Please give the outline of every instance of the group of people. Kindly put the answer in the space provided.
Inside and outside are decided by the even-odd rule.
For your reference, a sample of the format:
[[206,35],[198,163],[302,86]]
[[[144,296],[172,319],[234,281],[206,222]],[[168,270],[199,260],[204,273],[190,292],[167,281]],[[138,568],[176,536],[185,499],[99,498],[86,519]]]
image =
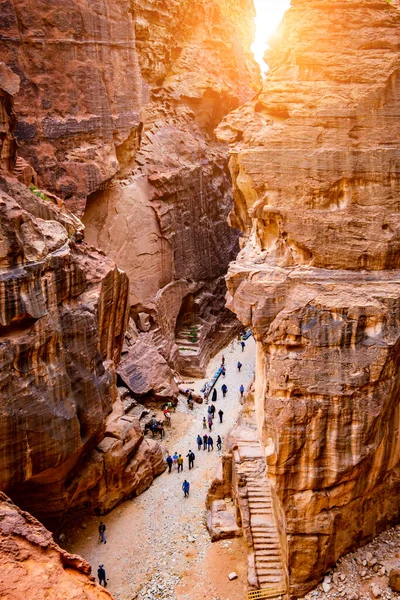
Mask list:
[[[205,415],[202,421],[203,429],[208,429],[209,433],[202,435],[198,434],[197,439],[197,447],[199,452],[203,450],[213,451],[214,447],[214,441],[211,435],[216,410],[215,403],[218,397],[217,389],[214,387],[211,397],[211,403],[207,409],[207,418]],[[176,463],[179,471],[183,470],[183,460],[182,456],[175,453],[172,457],[168,454],[167,459],[167,463],[170,474],[172,470],[172,466]],[[194,461],[195,457],[193,452],[190,450],[186,456],[188,459],[189,470],[194,467]],[[183,493],[185,497],[189,496],[190,483],[185,479],[182,484]],[[225,357],[222,355],[220,370],[222,376],[226,377]],[[220,388],[225,399],[228,390],[225,381]],[[217,448],[220,452],[222,448],[222,440],[219,434],[216,441]],[[222,425],[224,412],[221,407],[218,412],[219,422]],[[207,403],[209,396],[209,386],[205,386],[205,398]],[[239,360],[237,363],[237,369],[239,373],[243,365]],[[239,389],[242,398],[245,390],[242,383]],[[245,343],[242,339],[240,343],[243,352],[245,348]]]
[[[213,451],[214,445],[214,441],[210,434],[212,430],[216,409],[214,403],[207,408],[207,418],[203,416],[203,430],[208,428],[209,432],[205,432],[202,437],[199,433],[196,439],[198,451],[204,450]],[[168,468],[170,474],[174,465],[178,473],[183,471],[184,463],[184,457],[176,452],[172,456],[168,453],[166,460]],[[103,564],[100,564],[97,572],[100,585],[107,586],[106,572]],[[106,525],[101,521],[98,528],[100,543],[107,543],[105,533],[106,529]],[[190,449],[186,455],[189,470],[194,469],[195,456],[194,452]],[[182,484],[182,489],[185,497],[189,497],[190,489],[190,483],[185,478]],[[225,358],[222,355],[221,370],[222,377],[226,376]],[[164,417],[170,419],[172,405],[164,408]],[[225,381],[220,388],[224,399],[228,391]],[[214,387],[211,398],[212,402],[216,402],[218,396],[217,389]],[[217,449],[222,450],[222,440],[219,434],[216,440]],[[222,425],[224,412],[221,407],[218,412],[219,422]],[[188,404],[192,409],[193,405],[193,398],[191,392],[188,395]],[[239,389],[242,398],[245,390],[242,383]],[[237,365],[238,372],[241,372],[242,363],[238,360]],[[241,340],[241,348],[243,353],[245,347],[245,342]],[[207,391],[207,400],[209,396]]]

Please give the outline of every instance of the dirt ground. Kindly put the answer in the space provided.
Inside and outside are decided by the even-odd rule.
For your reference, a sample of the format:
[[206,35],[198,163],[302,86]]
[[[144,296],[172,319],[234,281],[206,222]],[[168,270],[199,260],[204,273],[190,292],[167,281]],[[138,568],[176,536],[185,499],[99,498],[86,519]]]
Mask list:
[[[197,434],[203,435],[202,420],[207,414],[207,405],[196,405],[193,411],[189,410],[184,401],[179,402],[177,412],[172,414],[172,425],[164,441],[166,450],[172,454],[176,451],[185,456],[191,448],[196,456],[194,469],[189,471],[186,457],[183,473],[167,472],[160,476],[147,491],[137,498],[123,503],[102,519],[106,526],[107,545],[98,543],[98,517],[88,517],[63,533],[67,536],[63,545],[68,551],[79,554],[89,561],[95,575],[99,564],[104,564],[108,580],[108,589],[116,600],[207,600],[242,600],[245,595],[247,572],[246,550],[241,539],[227,540],[212,544],[205,526],[205,499],[220,455],[215,446],[218,433],[223,439],[235,423],[241,409],[239,388],[242,383],[247,388],[254,379],[255,345],[253,339],[249,338],[243,353],[238,341],[234,341],[210,362],[206,380],[214,373],[221,363],[221,355],[225,355],[226,377],[220,378],[217,384],[218,398],[215,409],[224,411],[223,424],[216,417],[213,428],[214,451],[198,451],[196,441]],[[181,487],[184,477],[191,483],[190,496],[184,499]],[[196,380],[187,386],[199,391],[205,380]],[[222,398],[221,385],[225,382],[228,387],[226,398]],[[239,576],[230,582],[228,576],[234,570]],[[236,367],[238,359],[244,364],[239,374]]]

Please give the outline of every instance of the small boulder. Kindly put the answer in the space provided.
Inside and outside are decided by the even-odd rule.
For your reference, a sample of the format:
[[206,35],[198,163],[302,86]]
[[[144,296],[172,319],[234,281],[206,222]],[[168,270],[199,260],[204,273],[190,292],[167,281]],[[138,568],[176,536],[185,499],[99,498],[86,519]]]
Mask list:
[[371,591],[373,598],[379,598],[382,594],[382,592],[380,588],[377,584],[372,584],[371,587]]
[[393,569],[390,571],[389,578],[389,585],[393,592],[400,592],[400,569]]
[[328,593],[331,589],[331,585],[325,581],[322,584],[322,588],[325,593]]
[[238,576],[236,572],[231,572],[228,576],[228,577],[230,581],[234,580],[238,578]]

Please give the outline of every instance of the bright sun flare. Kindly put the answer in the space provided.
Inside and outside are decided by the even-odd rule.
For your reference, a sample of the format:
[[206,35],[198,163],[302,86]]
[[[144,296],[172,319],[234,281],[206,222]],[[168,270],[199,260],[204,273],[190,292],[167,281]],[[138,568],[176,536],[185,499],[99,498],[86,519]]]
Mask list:
[[269,37],[275,30],[279,24],[285,12],[290,6],[290,0],[254,0],[254,3],[256,11],[256,16],[255,20],[256,24],[256,36],[252,48],[255,58],[260,65],[262,72],[266,71],[267,68],[263,60],[263,56],[267,45],[267,40]]

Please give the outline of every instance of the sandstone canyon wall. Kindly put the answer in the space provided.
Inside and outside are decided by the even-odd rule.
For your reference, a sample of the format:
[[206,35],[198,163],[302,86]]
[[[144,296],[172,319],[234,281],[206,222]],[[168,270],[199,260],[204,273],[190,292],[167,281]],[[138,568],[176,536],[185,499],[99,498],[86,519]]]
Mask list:
[[251,325],[258,345],[255,397],[258,430],[266,451],[268,474],[285,514],[291,592],[294,598],[314,586],[326,570],[344,553],[366,541],[400,517],[400,411],[399,406],[400,274],[400,12],[385,0],[356,0],[328,2],[324,0],[292,0],[292,6],[275,36],[267,58],[271,70],[259,95],[227,118],[217,130],[220,139],[231,143],[231,170],[234,182],[235,203],[231,221],[245,233],[246,243],[228,274],[229,304],[246,326]]
[[0,586],[2,597],[11,600],[22,600],[32,598],[39,600],[55,597],[59,600],[111,600],[112,596],[103,588],[96,584],[94,577],[90,576],[91,567],[87,562],[77,555],[72,555],[61,549],[54,541],[50,533],[35,519],[31,515],[20,510],[2,493],[0,493],[0,563],[1,567]]
[[[137,52],[143,80],[142,128],[135,156],[121,148],[121,172],[107,188],[89,198],[84,217],[87,238],[116,260],[129,276],[132,313],[140,335],[139,352],[145,342],[148,355],[153,346],[152,361],[159,361],[155,349],[172,366],[182,373],[201,375],[210,355],[226,342],[232,331],[232,314],[224,308],[225,285],[224,278],[228,265],[238,252],[237,233],[227,226],[227,217],[232,204],[231,183],[227,167],[226,146],[216,141],[212,131],[223,117],[253,93],[250,84],[259,81],[249,49],[253,33],[252,3],[247,0],[218,2],[206,0],[199,2],[169,0],[160,8],[159,2],[133,2]],[[138,350],[131,347],[124,361],[131,365]],[[134,390],[134,384],[122,364],[123,379]]]
[[[209,357],[227,338],[236,324],[224,306],[225,284],[223,277],[237,250],[237,234],[225,223],[232,203],[231,186],[226,160],[226,146],[215,140],[213,130],[222,117],[252,95],[252,85],[258,85],[258,74],[249,50],[254,31],[252,0],[204,0],[194,3],[190,0],[146,1],[106,0],[96,3],[75,0],[66,7],[62,1],[33,3],[28,0],[3,1],[1,30],[4,61],[21,77],[21,91],[15,96],[16,132],[21,156],[36,170],[39,186],[61,197],[71,211],[83,217],[88,242],[101,249],[125,271],[130,281],[131,331],[124,353],[121,377],[135,394],[136,380],[146,376],[134,360],[143,345],[154,363],[163,360],[180,371],[202,372]],[[163,397],[177,392],[170,372]]]
[[[223,116],[250,97],[258,76],[249,49],[253,31],[253,9],[251,0],[200,1],[170,0],[164,3],[121,0],[86,1],[4,0],[1,4],[0,35],[0,148],[2,216],[1,316],[2,386],[2,471],[0,487],[25,509],[53,524],[69,509],[108,510],[124,497],[141,492],[163,468],[160,446],[145,441],[137,420],[125,414],[117,392],[118,376],[137,397],[151,393],[160,399],[177,395],[172,369],[201,373],[209,356],[238,325],[224,308],[224,274],[237,249],[237,236],[225,223],[232,199],[226,144],[216,141],[212,131]],[[220,325],[219,340],[214,334]]]
[[0,156],[1,258],[0,287],[1,423],[0,427],[1,459],[0,488],[8,493],[21,505],[52,524],[71,508],[89,508],[101,512],[109,509],[124,497],[142,490],[164,469],[161,447],[145,442],[138,422],[123,416],[122,404],[118,400],[115,371],[120,359],[129,310],[127,277],[111,260],[82,242],[83,225],[56,196],[32,191],[11,175],[16,161],[16,148],[13,133],[16,119],[12,100],[18,93],[19,77],[2,62],[0,66]]

